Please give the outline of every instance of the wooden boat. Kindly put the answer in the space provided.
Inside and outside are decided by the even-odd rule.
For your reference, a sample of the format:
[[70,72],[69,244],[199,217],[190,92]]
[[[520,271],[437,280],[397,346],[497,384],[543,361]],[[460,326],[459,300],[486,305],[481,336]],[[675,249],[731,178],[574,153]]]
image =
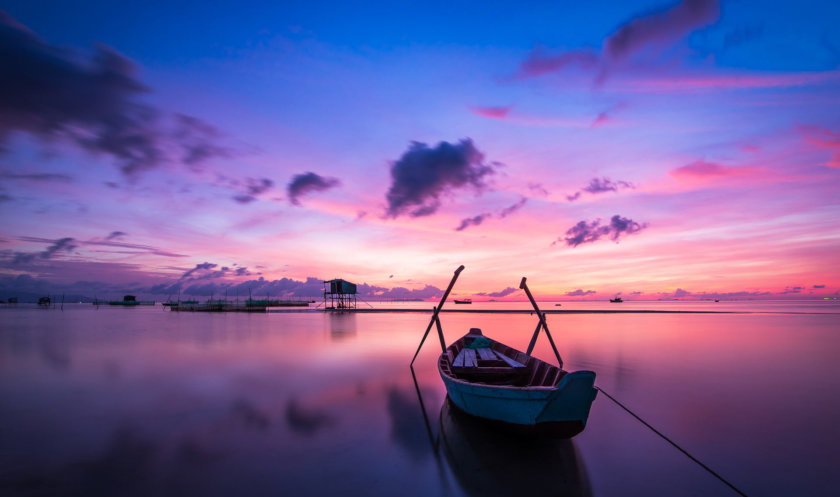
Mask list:
[[[525,353],[483,335],[480,329],[473,328],[465,335],[446,347],[438,315],[440,306],[435,308],[432,319],[420,345],[421,348],[433,324],[436,325],[443,350],[438,360],[438,369],[452,403],[467,414],[503,424],[509,428],[566,438],[578,434],[585,428],[591,405],[597,393],[594,387],[595,373],[591,371],[568,372],[562,369],[562,361],[548,329],[544,314],[540,311],[523,278],[519,288],[524,289],[536,312],[539,322]],[[544,329],[557,359],[559,368],[531,355],[541,329]],[[456,272],[441,302],[442,306],[463,265]]]
[[472,303],[471,299],[455,299],[453,300],[455,304],[472,304]]
[[610,302],[613,303],[622,303],[623,301],[623,299],[621,297],[617,296],[614,298],[610,299]]

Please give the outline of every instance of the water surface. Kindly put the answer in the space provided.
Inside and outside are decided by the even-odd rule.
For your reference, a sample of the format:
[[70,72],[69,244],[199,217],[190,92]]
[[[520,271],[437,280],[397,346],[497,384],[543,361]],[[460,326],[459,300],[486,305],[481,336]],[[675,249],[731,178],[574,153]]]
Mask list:
[[[169,313],[157,307],[113,308],[65,304],[63,312],[21,305],[0,307],[0,495],[499,495],[535,491],[550,495],[736,495],[601,395],[595,400],[587,429],[570,442],[526,441],[499,435],[450,412],[435,364],[440,342],[432,335],[415,363],[419,399],[408,363],[428,322],[428,313],[300,313],[242,314]],[[749,495],[834,495],[840,487],[837,420],[840,416],[840,310],[834,302],[581,304],[564,302],[559,308],[547,302],[543,309],[613,310],[616,305],[638,310],[727,310],[726,314],[556,314],[547,319],[567,368],[596,370],[598,384]],[[443,314],[448,343],[473,326],[513,346],[525,348],[537,321],[529,314]],[[544,336],[535,351],[542,359],[554,360]],[[525,304],[475,303],[472,307],[526,308]],[[429,303],[392,303],[379,306],[431,308]]]

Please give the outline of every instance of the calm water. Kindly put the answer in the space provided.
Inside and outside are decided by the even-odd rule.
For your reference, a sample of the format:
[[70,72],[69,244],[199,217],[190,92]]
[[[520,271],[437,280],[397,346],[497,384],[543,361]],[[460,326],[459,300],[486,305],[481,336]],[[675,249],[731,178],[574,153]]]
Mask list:
[[[18,306],[0,306],[0,495],[520,495],[533,490],[548,495],[736,495],[600,394],[595,401],[587,429],[570,442],[523,441],[487,430],[449,409],[435,363],[440,344],[432,335],[415,363],[420,398],[408,365],[428,321],[428,313],[335,314],[313,313],[234,314],[169,313],[157,308],[95,308],[89,305],[65,305],[64,311]],[[548,316],[549,324],[568,369],[591,369],[599,374],[596,383],[751,496],[838,495],[840,458],[840,306],[827,302],[625,302],[626,309],[726,310],[732,314],[564,314]],[[524,349],[537,321],[530,315],[444,314],[442,320],[449,342],[476,325],[493,337]],[[545,303],[544,309],[615,309],[616,304],[564,302],[560,308]],[[549,361],[553,356],[543,336],[535,354]],[[394,303],[377,306],[430,308],[432,304]],[[473,307],[521,307],[525,304],[477,303]]]

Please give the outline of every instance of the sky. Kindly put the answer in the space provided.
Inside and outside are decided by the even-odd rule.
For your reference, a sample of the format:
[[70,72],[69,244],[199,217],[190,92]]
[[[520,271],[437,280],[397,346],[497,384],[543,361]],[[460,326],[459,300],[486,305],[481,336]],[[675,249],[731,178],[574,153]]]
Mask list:
[[185,295],[238,294],[319,295],[325,278],[355,281],[366,298],[435,298],[461,263],[466,266],[454,293],[461,297],[522,299],[517,283],[525,275],[538,298],[832,298],[840,296],[840,5],[835,1],[674,0],[574,2],[259,2],[69,2],[30,0],[5,5],[0,20],[0,298],[29,293]]

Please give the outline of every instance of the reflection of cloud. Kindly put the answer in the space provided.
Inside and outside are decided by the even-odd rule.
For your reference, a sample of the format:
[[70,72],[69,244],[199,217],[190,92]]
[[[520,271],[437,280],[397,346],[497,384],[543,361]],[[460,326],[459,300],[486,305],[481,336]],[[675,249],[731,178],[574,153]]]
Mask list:
[[285,418],[289,427],[295,432],[306,436],[310,436],[329,427],[336,422],[330,415],[325,412],[301,406],[295,399],[291,399],[286,406]]
[[353,336],[355,336],[357,332],[356,325],[356,317],[354,312],[331,312],[329,315],[330,336],[332,340],[339,340]]
[[232,406],[232,411],[234,415],[246,428],[260,430],[264,430],[268,428],[270,424],[270,419],[268,415],[261,411],[248,401],[244,399],[237,399]]
[[393,442],[398,446],[405,450],[414,461],[420,461],[430,454],[430,442],[426,430],[422,412],[415,392],[404,392],[395,387],[389,387],[387,394],[387,410],[391,420],[391,430],[390,435]]

